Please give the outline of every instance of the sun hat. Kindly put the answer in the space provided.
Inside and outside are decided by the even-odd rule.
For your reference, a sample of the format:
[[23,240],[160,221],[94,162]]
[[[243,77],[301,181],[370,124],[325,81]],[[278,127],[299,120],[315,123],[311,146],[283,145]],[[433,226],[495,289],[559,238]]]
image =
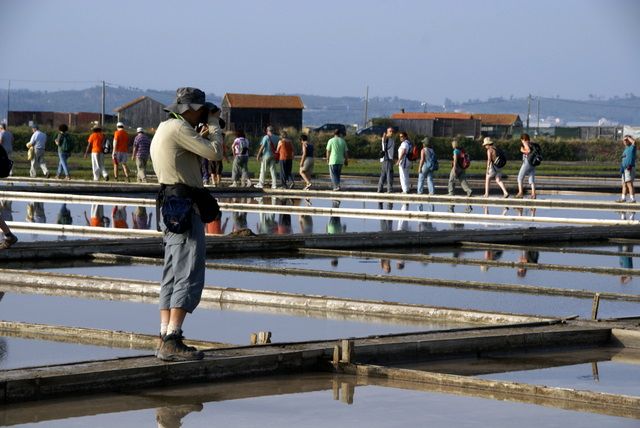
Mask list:
[[138,127],[136,130],[137,133],[141,133],[145,131],[144,130],[142,127]]
[[197,111],[204,106],[210,108],[205,101],[205,93],[199,89],[191,87],[181,87],[176,90],[176,97],[174,102],[164,107],[164,111],[181,114],[189,110]]
[[490,137],[485,137],[483,141],[483,142],[482,146],[484,147],[489,145],[493,145],[494,143]]
[[124,123],[122,122],[117,122],[117,128],[124,128]]

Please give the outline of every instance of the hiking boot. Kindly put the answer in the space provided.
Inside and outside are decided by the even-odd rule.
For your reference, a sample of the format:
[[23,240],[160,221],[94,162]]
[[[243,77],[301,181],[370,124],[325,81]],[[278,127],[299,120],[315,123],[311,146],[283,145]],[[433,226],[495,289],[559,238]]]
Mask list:
[[252,183],[250,179],[247,179],[246,184],[245,186],[247,187],[251,187],[252,185]]
[[8,249],[18,241],[18,239],[15,235],[11,234],[12,235],[5,235],[5,239],[4,240],[0,245],[0,249]]
[[232,184],[228,187],[234,187],[232,188],[238,187],[238,182],[232,182]]
[[109,180],[109,176],[105,176],[104,179],[105,182],[108,182]]
[[49,172],[48,171],[45,175],[45,178],[49,179],[51,176]]
[[174,333],[165,336],[159,349],[157,355],[158,358],[164,361],[182,361],[201,360],[204,356],[203,352],[193,347],[187,346],[183,343],[183,337],[181,333]]
[[256,188],[261,189],[263,188],[263,184],[261,183],[257,183],[253,186]]

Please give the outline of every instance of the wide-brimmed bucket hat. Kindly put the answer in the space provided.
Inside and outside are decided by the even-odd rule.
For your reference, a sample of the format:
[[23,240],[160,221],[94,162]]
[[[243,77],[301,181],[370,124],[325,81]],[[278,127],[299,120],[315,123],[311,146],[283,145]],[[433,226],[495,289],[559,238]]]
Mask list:
[[205,106],[209,108],[205,99],[205,93],[199,89],[191,87],[183,87],[177,89],[175,102],[164,107],[164,111],[182,114],[190,109],[196,111]]
[[493,140],[489,137],[485,137],[483,141],[483,142],[482,146],[484,147],[489,145],[493,145],[494,144]]

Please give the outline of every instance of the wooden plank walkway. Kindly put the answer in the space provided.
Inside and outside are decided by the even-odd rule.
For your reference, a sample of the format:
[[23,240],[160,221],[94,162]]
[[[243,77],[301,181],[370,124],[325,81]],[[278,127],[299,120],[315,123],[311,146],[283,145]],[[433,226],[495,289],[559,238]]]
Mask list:
[[[286,251],[293,252],[300,248],[348,249],[357,250],[406,247],[415,248],[431,248],[439,246],[455,246],[461,242],[475,242],[505,244],[535,244],[557,242],[590,242],[603,241],[613,238],[640,239],[640,229],[636,226],[566,226],[543,228],[518,228],[483,230],[448,230],[417,232],[374,232],[346,233],[338,235],[326,234],[300,235],[261,235],[249,237],[226,236],[206,236],[208,254],[244,254],[267,251],[271,253]],[[163,254],[161,237],[153,238],[82,240],[69,240],[62,242],[19,242],[8,251],[0,251],[0,261],[21,260],[74,259],[89,258],[92,253],[100,252],[139,256],[159,256]]]
[[[329,369],[338,341],[324,341],[289,343],[221,349],[206,351],[204,360],[175,363],[165,363],[154,357],[135,357],[2,371],[0,375],[0,403],[10,403],[40,399],[60,398],[64,396],[121,391],[126,391],[135,388],[152,388],[170,385],[179,380],[182,385],[237,377],[324,370]],[[357,363],[374,364],[458,355],[467,355],[499,350],[515,350],[575,346],[601,346],[610,342],[611,328],[601,325],[539,323],[520,326],[495,327],[369,337],[352,340]]]

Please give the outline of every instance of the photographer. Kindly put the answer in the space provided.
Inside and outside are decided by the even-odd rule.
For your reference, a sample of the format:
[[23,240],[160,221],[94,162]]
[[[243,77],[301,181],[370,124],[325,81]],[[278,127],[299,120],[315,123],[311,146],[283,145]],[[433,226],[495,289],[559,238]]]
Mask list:
[[171,117],[159,125],[151,145],[151,159],[161,187],[157,203],[161,206],[162,216],[159,220],[164,233],[165,254],[160,296],[160,341],[156,357],[166,361],[179,361],[203,359],[203,353],[183,343],[182,325],[187,314],[192,312],[199,303],[204,284],[206,248],[205,244],[204,223],[212,221],[211,217],[219,215],[217,203],[203,187],[200,172],[200,158],[215,159],[220,157],[220,147],[207,139],[209,128],[205,124],[198,134],[194,128],[199,123],[206,123],[212,104],[205,102],[205,92],[191,87],[177,89],[176,101],[165,108]]

